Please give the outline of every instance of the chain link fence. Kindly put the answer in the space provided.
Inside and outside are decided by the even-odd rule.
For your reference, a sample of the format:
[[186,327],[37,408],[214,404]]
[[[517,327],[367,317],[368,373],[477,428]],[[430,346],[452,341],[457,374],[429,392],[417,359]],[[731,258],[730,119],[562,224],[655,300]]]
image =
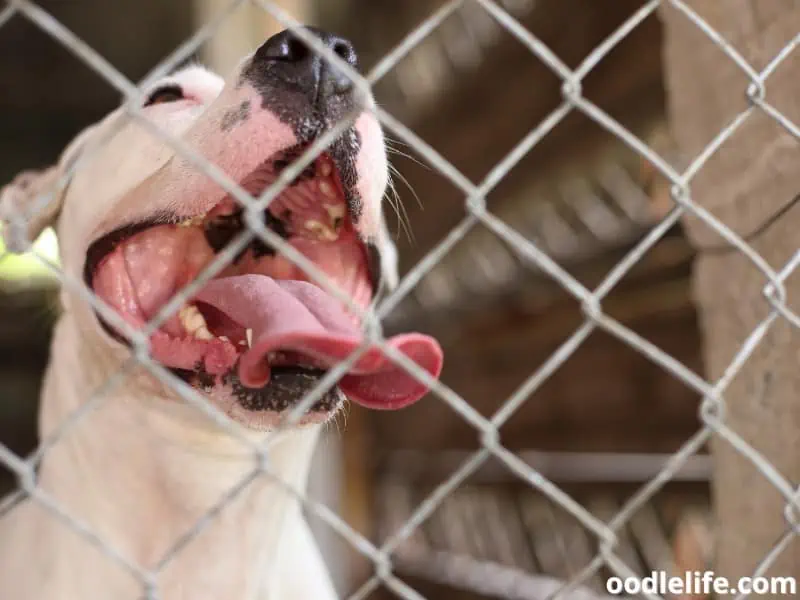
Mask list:
[[[598,538],[600,551],[581,574],[554,592],[553,598],[568,598],[604,565],[622,577],[635,575],[617,554],[618,534],[634,513],[655,495],[693,455],[713,437],[722,438],[756,466],[785,499],[785,517],[790,527],[756,568],[756,575],[765,573],[793,538],[798,502],[796,486],[726,423],[725,390],[777,320],[783,319],[800,328],[800,317],[788,307],[784,283],[800,263],[800,250],[781,269],[773,269],[746,240],[693,200],[689,185],[701,169],[755,112],[766,114],[797,139],[800,129],[769,102],[765,90],[767,79],[797,46],[797,37],[758,72],[700,16],[679,0],[668,2],[721,49],[751,81],[747,89],[731,92],[746,94],[750,104],[680,171],[582,94],[582,81],[629,33],[659,9],[659,0],[647,2],[572,70],[541,41],[512,16],[501,1],[473,0],[562,80],[562,103],[480,181],[471,181],[414,132],[378,106],[372,110],[385,128],[413,149],[464,194],[464,220],[405,275],[397,288],[367,311],[361,311],[318,268],[263,224],[258,214],[354,121],[346,119],[321,137],[258,198],[254,198],[182,140],[163,132],[140,110],[145,89],[193,54],[245,0],[235,0],[179,47],[138,84],[126,79],[117,69],[33,1],[8,0],[0,13],[0,27],[11,19],[27,19],[64,45],[123,95],[125,116],[106,138],[133,121],[180,153],[246,207],[247,230],[232,241],[197,278],[165,305],[143,331],[134,330],[82,283],[42,257],[64,285],[86,300],[109,323],[125,332],[133,342],[133,354],[122,370],[97,391],[28,457],[19,457],[0,445],[0,460],[18,477],[18,489],[3,501],[0,516],[26,498],[40,504],[141,581],[144,598],[159,598],[158,575],[232,500],[258,478],[271,477],[270,446],[283,430],[290,428],[347,370],[371,344],[382,349],[389,358],[430,388],[437,401],[444,402],[479,432],[482,447],[466,460],[417,507],[411,518],[378,548],[332,511],[286,483],[284,488],[376,565],[374,574],[351,598],[365,598],[383,584],[401,598],[416,599],[422,596],[393,572],[391,554],[446,498],[490,457],[500,461],[519,477],[570,513]],[[137,365],[141,365],[250,449],[256,459],[251,473],[221,498],[217,505],[166,553],[154,570],[145,570],[73,516],[37,486],[37,467],[48,451],[73,424],[100,406]],[[301,401],[262,445],[254,443],[219,410],[148,355],[148,337],[255,238],[278,249],[323,288],[363,315],[369,341],[345,362],[328,372],[317,389]],[[659,474],[636,492],[610,522],[601,522],[565,492],[502,445],[498,431],[595,330],[604,330],[668,371],[703,397],[699,412],[703,427],[668,460]],[[474,410],[468,402],[383,341],[380,322],[466,233],[477,226],[487,228],[513,248],[521,259],[537,266],[580,302],[584,316],[583,324],[487,419]],[[515,165],[573,111],[581,112],[653,164],[671,183],[674,207],[593,290],[585,287],[543,251],[489,211],[485,198]],[[669,229],[689,215],[701,220],[760,271],[767,282],[762,293],[772,309],[739,348],[721,379],[707,381],[605,313],[602,301]],[[298,30],[295,35],[349,76],[360,91],[366,92],[467,0],[453,0],[442,5],[362,77],[309,32]],[[26,215],[13,215],[5,234],[10,249],[23,250],[31,245],[24,237],[25,222],[48,204],[47,195]],[[252,1],[287,27],[299,25],[291,16],[266,0]],[[92,152],[102,152],[104,140],[99,141],[67,171],[54,188],[63,189]],[[508,597],[537,597],[525,588],[525,580],[510,579]]]

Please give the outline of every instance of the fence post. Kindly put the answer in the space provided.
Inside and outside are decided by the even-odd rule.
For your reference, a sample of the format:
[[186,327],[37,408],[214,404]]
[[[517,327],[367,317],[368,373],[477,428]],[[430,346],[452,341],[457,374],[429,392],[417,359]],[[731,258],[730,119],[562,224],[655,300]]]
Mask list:
[[[753,110],[745,122],[713,155],[690,182],[691,199],[739,234],[751,233],[800,192],[800,143],[746,96],[752,79],[698,26],[698,21],[671,2],[664,2],[660,14],[665,29],[664,62],[669,117],[678,148],[688,165],[742,111]],[[800,333],[780,317],[725,392],[724,424],[763,455],[788,482],[800,480]],[[783,516],[785,500],[752,462],[717,434],[712,443],[715,465],[713,492],[718,519],[716,571],[730,578],[750,575],[787,527]],[[771,308],[761,293],[768,280],[740,251],[720,255],[701,254],[695,264],[693,286],[704,338],[705,377],[713,384],[722,376],[748,335],[765,319]],[[777,0],[711,2],[690,0],[683,4],[696,13],[728,42],[758,73],[800,32],[800,5]],[[766,100],[795,125],[800,123],[800,52],[795,51],[765,80]],[[752,242],[754,249],[778,272],[799,247],[800,207],[793,209]],[[771,574],[800,576],[800,545],[794,539],[770,570]],[[721,244],[722,239],[700,220],[689,215],[683,222],[695,247]],[[800,292],[800,273],[785,281],[789,307]]]
[[[211,67],[219,73],[226,75],[235,67],[242,58],[260,45],[264,40],[286,28],[282,24],[256,4],[251,2],[245,2],[229,15],[218,31],[206,44],[204,60],[209,62]],[[198,26],[210,21],[219,13],[223,12],[232,4],[232,0],[194,0],[193,5],[194,19]],[[287,12],[294,18],[304,23],[313,12],[311,0],[273,0],[274,5]]]

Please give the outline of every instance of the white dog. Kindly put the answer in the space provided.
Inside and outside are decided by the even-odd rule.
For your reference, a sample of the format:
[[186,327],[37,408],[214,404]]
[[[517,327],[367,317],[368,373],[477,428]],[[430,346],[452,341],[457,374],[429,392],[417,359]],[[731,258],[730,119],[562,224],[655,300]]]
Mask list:
[[[64,311],[56,330],[41,403],[40,436],[60,436],[45,455],[37,477],[38,492],[86,527],[120,557],[116,559],[72,529],[37,500],[28,499],[0,519],[0,598],[18,600],[135,600],[147,591],[126,561],[154,574],[157,597],[167,600],[326,599],[336,596],[296,498],[265,476],[235,489],[256,465],[251,450],[173,392],[172,386],[138,364],[113,386],[102,389],[132,355],[124,328],[99,314],[73,286],[62,291]],[[98,143],[123,116],[120,109],[81,134],[52,169],[22,175],[3,190],[2,208],[9,244],[15,248],[13,217],[50,188],[77,159],[85,161],[66,187],[43,212],[27,219],[26,237],[33,240],[46,225],[56,224],[64,273],[83,282],[131,327],[140,328],[244,229],[242,210],[229,194],[171,146],[135,122],[126,124],[102,147]],[[253,441],[259,441],[324,375],[363,341],[358,319],[285,257],[263,242],[253,242],[150,337],[150,355],[231,417]],[[267,40],[226,82],[200,67],[189,67],[163,79],[150,92],[143,112],[161,128],[180,138],[256,197],[319,135],[359,106],[351,82],[286,31]],[[360,307],[370,304],[381,280],[389,285],[396,279],[394,249],[386,234],[381,205],[388,176],[382,128],[368,109],[346,131],[272,203],[263,215],[264,224],[328,275]],[[321,424],[339,409],[344,397],[373,408],[399,408],[419,399],[428,390],[373,346],[303,418],[270,446],[269,467],[293,488],[303,490],[312,452]],[[408,333],[388,342],[438,378],[443,356],[434,339]],[[309,29],[348,63],[356,66],[355,52],[347,40]],[[59,428],[101,389],[106,400],[63,429]],[[194,537],[183,538],[219,502],[225,505]]]

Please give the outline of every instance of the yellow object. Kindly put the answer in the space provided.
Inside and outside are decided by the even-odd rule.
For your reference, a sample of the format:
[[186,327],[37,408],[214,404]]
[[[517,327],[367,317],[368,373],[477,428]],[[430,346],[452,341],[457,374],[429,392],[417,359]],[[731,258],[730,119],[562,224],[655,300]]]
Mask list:
[[55,278],[55,272],[37,257],[43,258],[54,265],[59,265],[58,242],[55,232],[52,228],[48,228],[43,231],[34,244],[31,252],[19,255],[6,252],[5,246],[0,237],[0,280],[6,280],[19,281],[27,279],[38,279],[42,278],[51,279]]

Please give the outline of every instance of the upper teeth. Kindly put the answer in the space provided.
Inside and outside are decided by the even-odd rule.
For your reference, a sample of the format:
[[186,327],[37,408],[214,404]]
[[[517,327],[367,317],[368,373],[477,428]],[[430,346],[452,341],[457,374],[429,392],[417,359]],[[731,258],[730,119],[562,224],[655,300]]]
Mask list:
[[178,223],[178,227],[190,227],[197,226],[202,224],[204,220],[204,215],[199,215],[194,217],[186,219]]
[[253,334],[253,330],[249,328],[247,328],[245,334],[246,332],[246,337],[247,345],[248,347],[252,347]]
[[325,209],[332,221],[343,218],[345,215],[345,205],[341,204],[334,205],[324,204]]
[[195,305],[183,306],[179,312],[179,318],[187,332],[197,339],[204,340],[210,340],[214,337],[209,330],[203,316]]
[[319,181],[319,189],[322,194],[331,198],[335,198],[335,191],[331,183],[327,181]]
[[305,222],[305,228],[319,238],[328,241],[336,241],[339,237],[337,233],[327,226],[320,222],[315,220],[309,220]]

